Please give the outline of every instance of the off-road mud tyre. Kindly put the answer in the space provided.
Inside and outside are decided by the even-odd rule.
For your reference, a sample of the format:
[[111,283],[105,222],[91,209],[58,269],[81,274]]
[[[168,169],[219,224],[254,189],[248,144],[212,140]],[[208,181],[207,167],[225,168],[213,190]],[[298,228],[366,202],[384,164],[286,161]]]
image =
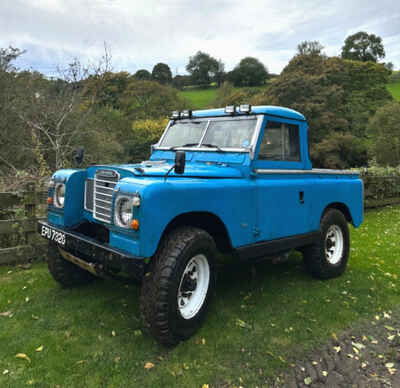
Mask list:
[[[199,329],[206,315],[215,286],[215,271],[214,266],[216,249],[214,239],[206,231],[193,227],[180,227],[164,237],[156,254],[152,258],[147,271],[143,279],[141,294],[141,313],[144,325],[156,340],[164,346],[173,346],[180,342],[189,338]],[[194,289],[189,299],[181,295],[186,295],[184,286],[188,281],[193,282],[190,286]],[[191,280],[191,276],[197,276],[196,280]],[[197,295],[200,299],[190,299]],[[193,310],[188,310],[189,306],[194,306]],[[187,299],[188,304],[181,304]],[[208,275],[208,285],[206,283]],[[194,301],[198,301],[197,305]]]
[[90,273],[80,268],[74,264],[64,259],[61,254],[56,244],[50,242],[48,246],[47,259],[48,267],[49,271],[55,280],[64,287],[67,288],[82,285],[89,283],[97,278]]
[[320,279],[327,279],[337,277],[343,274],[346,268],[349,256],[350,245],[349,228],[345,217],[342,212],[336,209],[328,209],[324,214],[320,223],[320,237],[318,241],[312,245],[302,249],[305,266],[309,273],[313,276]]

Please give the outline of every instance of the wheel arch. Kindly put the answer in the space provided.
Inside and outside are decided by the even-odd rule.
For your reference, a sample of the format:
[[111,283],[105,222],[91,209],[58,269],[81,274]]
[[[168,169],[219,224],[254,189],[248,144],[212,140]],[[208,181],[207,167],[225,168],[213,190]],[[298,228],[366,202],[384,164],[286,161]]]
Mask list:
[[233,249],[230,237],[226,226],[220,218],[211,212],[187,212],[179,215],[170,221],[163,231],[160,242],[168,233],[177,228],[183,226],[190,226],[199,228],[204,230],[212,236],[219,251],[224,253],[231,252]]
[[321,217],[321,221],[326,212],[331,209],[335,209],[341,212],[345,217],[347,222],[353,224],[353,219],[350,211],[348,206],[345,204],[341,202],[335,202],[327,205],[322,213]]

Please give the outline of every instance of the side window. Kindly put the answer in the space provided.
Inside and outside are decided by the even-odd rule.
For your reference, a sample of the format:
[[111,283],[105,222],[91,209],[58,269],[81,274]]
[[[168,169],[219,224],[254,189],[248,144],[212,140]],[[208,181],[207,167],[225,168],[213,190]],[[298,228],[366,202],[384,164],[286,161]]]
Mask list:
[[300,150],[299,131],[299,127],[296,125],[269,121],[265,129],[264,134],[260,148],[258,158],[260,160],[283,161],[300,161]]

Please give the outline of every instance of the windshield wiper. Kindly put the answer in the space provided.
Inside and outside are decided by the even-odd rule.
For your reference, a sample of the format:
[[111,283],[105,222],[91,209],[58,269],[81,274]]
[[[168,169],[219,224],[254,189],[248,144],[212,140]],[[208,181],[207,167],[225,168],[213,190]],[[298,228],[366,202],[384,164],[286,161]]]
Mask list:
[[178,148],[187,147],[191,147],[196,146],[199,144],[197,143],[187,143],[183,145],[173,146],[168,148],[167,150],[170,151],[176,150]]
[[202,143],[201,146],[202,148],[202,146],[212,148],[216,148],[218,152],[224,152],[224,150],[223,150],[217,145],[209,143]]

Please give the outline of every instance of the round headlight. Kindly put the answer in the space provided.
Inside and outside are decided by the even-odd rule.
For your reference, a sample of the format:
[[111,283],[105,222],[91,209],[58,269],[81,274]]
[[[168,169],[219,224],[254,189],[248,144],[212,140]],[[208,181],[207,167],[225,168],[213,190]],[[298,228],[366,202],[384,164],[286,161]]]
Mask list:
[[57,183],[54,190],[54,205],[59,208],[63,208],[64,207],[65,197],[65,184],[61,183]]
[[115,220],[117,225],[123,227],[129,227],[131,222],[133,213],[132,212],[132,203],[131,199],[124,197],[122,197],[117,199],[115,207]]

